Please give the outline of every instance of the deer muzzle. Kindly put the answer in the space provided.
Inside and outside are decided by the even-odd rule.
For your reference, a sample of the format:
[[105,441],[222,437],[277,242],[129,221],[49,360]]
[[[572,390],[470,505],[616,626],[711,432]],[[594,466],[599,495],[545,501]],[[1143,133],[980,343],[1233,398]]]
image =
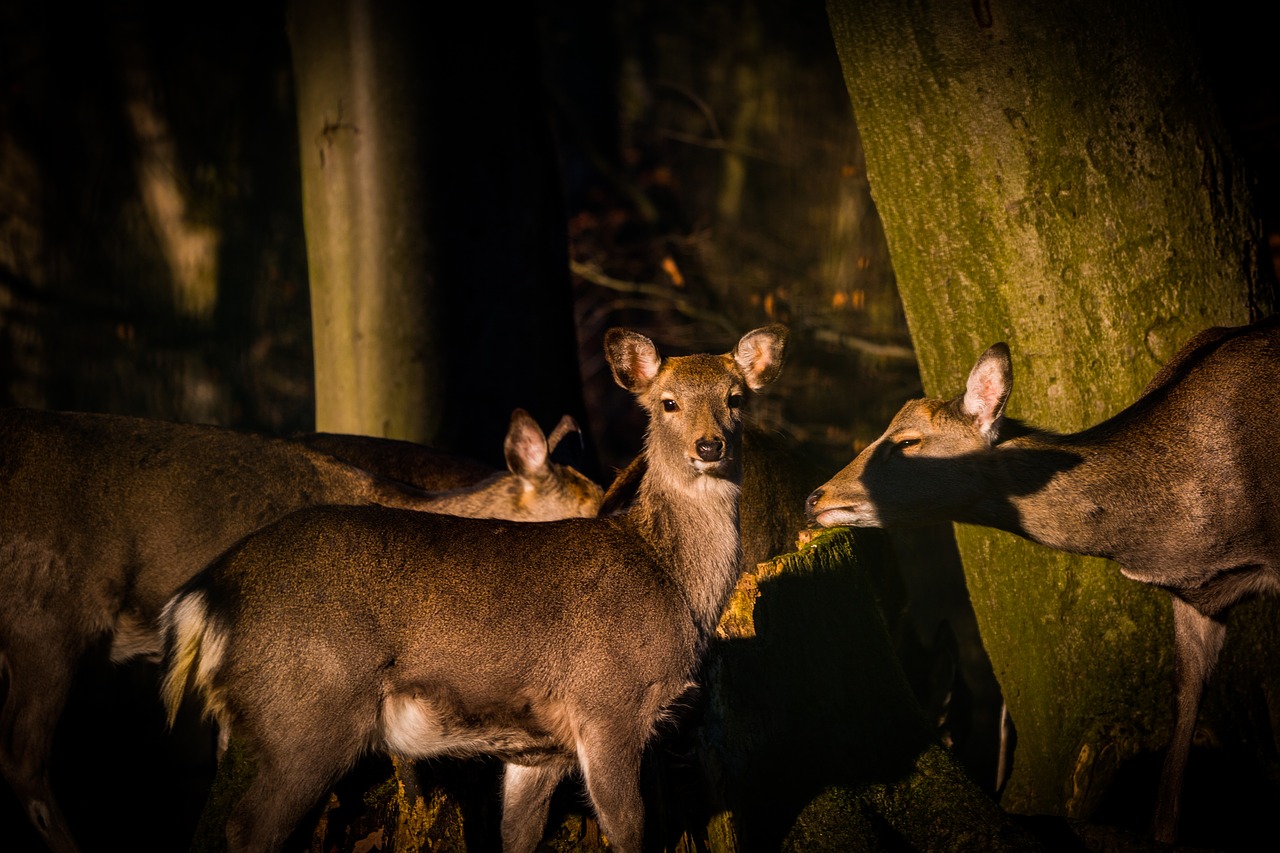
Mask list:
[[724,441],[718,439],[701,439],[696,442],[696,451],[699,460],[706,462],[718,462],[724,457]]
[[866,497],[837,496],[829,493],[825,487],[820,487],[810,494],[805,505],[806,517],[809,522],[825,528],[842,526],[865,527],[877,527],[882,525],[873,503]]

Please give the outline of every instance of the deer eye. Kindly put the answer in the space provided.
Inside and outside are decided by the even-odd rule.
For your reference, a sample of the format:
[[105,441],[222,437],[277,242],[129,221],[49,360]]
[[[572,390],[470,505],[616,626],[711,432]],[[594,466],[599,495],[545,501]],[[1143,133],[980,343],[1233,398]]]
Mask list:
[[895,448],[899,450],[903,450],[917,446],[921,443],[921,439],[915,437],[899,439],[895,443]]
[[730,409],[737,409],[743,404],[743,395],[734,393],[736,394],[730,394],[727,399],[727,404]]
[[662,402],[663,410],[666,412],[674,412],[679,410],[679,404],[673,399],[663,399]]

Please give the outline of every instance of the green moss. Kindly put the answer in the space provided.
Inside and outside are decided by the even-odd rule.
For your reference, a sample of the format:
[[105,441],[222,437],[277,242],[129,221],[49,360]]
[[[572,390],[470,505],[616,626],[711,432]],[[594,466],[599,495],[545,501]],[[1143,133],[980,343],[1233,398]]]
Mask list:
[[[1002,6],[994,26],[974,21],[976,5],[934,4],[907,9],[893,0],[828,0],[828,16],[864,147],[869,181],[882,220],[926,392],[941,396],[958,395],[977,354],[996,340],[1011,343],[1015,382],[1008,413],[1046,428],[1070,432],[1097,423],[1131,403],[1161,364],[1193,333],[1212,323],[1238,323],[1275,310],[1274,294],[1258,274],[1258,226],[1197,67],[1184,7],[1147,2],[1118,7],[1095,0]],[[1087,815],[1128,757],[1163,747],[1169,721],[1170,632],[1167,602],[1162,594],[1124,579],[1113,565],[1051,552],[997,532],[962,527],[957,534],[978,625],[1019,735],[1017,761],[1002,800],[1011,811]],[[1280,682],[1255,660],[1237,683]]]
[[380,784],[375,785],[366,791],[362,798],[366,808],[376,808],[386,803],[394,801],[403,794],[403,787],[399,782],[397,775],[386,779]]
[[1003,812],[967,777],[924,718],[898,664],[882,610],[889,588],[875,580],[880,567],[875,542],[850,529],[822,531],[796,552],[779,557],[761,568],[753,589],[750,631],[714,647],[709,711],[702,727],[707,760],[724,803],[708,824],[709,849],[732,851],[741,838],[753,848],[799,850],[945,849],[952,840],[983,843],[972,848],[1036,850],[1035,843],[1012,827]]
[[781,853],[871,853],[884,849],[869,819],[864,812],[861,798],[844,788],[826,789],[810,802],[796,819],[781,846]]

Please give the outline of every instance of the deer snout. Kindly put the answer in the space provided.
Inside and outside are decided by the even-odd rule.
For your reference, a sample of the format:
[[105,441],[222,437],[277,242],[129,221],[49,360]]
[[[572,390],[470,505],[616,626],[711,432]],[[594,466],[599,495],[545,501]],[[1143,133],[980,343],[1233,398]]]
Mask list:
[[806,518],[809,523],[816,523],[817,509],[816,509],[818,502],[822,497],[824,493],[823,488],[818,488],[811,493],[807,498],[805,502],[805,510]]
[[879,511],[860,484],[836,479],[814,490],[805,500],[805,511],[807,522],[826,528],[843,526],[866,527],[882,527]]
[[714,439],[704,438],[696,441],[696,450],[699,460],[706,462],[715,462],[719,461],[723,458],[724,450],[724,442],[719,438]]

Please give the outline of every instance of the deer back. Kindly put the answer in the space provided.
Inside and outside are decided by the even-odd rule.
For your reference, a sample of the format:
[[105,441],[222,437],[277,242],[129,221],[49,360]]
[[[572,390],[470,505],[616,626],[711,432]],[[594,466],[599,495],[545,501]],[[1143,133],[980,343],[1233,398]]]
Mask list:
[[[655,680],[685,679],[697,640],[685,602],[644,543],[612,522],[593,520],[568,520],[522,525],[367,507],[318,507],[297,512],[238,546],[199,587],[211,614],[234,613],[224,625],[212,616],[220,658],[205,665],[218,670],[208,683],[196,682],[211,707],[229,707],[243,723],[287,712],[294,694],[278,687],[299,677],[298,660],[309,660],[307,680],[333,673],[334,699],[362,691],[367,700],[425,685],[448,696],[458,714],[521,714],[532,704],[541,715],[600,707],[621,690],[630,693]],[[224,685],[236,685],[229,699],[223,697]]]
[[1273,450],[1280,441],[1280,323],[1274,318],[1248,326],[1210,329],[1196,336],[1159,372],[1136,402],[1090,429],[1066,435],[1033,429],[1003,416],[1013,380],[1007,346],[997,343],[976,361],[963,395],[949,400],[930,398],[907,402],[880,437],[808,499],[809,516],[823,525],[899,526],[949,520],[998,526],[1063,550],[1115,559],[1132,578],[1190,592],[1210,612],[1250,591],[1275,584],[1274,571],[1227,574],[1232,567],[1276,566],[1280,561],[1280,520],[1272,509],[1280,503],[1280,470]]

